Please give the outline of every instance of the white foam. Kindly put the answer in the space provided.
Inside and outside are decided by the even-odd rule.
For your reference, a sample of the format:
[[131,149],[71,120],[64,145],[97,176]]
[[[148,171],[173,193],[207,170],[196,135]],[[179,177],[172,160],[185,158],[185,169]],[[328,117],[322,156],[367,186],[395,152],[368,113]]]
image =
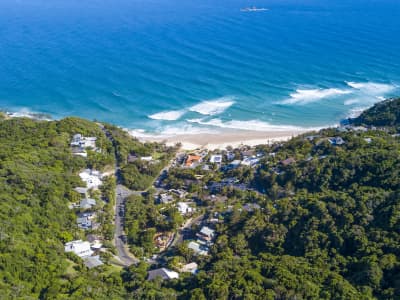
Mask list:
[[23,118],[21,117],[27,118],[45,121],[50,121],[53,119],[48,114],[44,114],[39,112],[34,112],[30,110],[27,108],[23,108],[18,111],[12,112],[6,112],[7,115],[12,118]]
[[329,88],[327,89],[298,89],[295,93],[291,93],[289,98],[281,102],[281,104],[306,104],[320,100],[326,98],[331,97],[348,94],[352,91],[335,88]]
[[179,135],[190,135],[203,134],[207,134],[218,133],[214,130],[209,128],[194,126],[187,124],[180,124],[182,125],[171,126],[167,126],[163,128],[156,133],[148,132],[143,129],[133,129],[125,130],[132,136],[138,138],[154,138],[158,139],[167,138],[173,137]]
[[211,126],[226,129],[248,130],[251,131],[294,131],[313,130],[320,129],[318,128],[306,128],[288,125],[273,125],[269,123],[257,120],[251,120],[245,121],[233,120],[224,122],[220,119],[216,118],[208,121],[205,121],[201,119],[196,119],[186,120],[189,122],[207,126]]
[[189,135],[204,134],[208,134],[217,133],[217,131],[207,128],[189,125],[182,125],[180,126],[168,126],[163,129],[160,133],[161,136],[165,137],[169,137],[179,135]]
[[359,116],[362,112],[368,108],[368,106],[364,107],[356,107],[352,109],[348,112],[348,116],[346,117],[351,118],[355,118]]
[[374,96],[385,94],[390,92],[397,88],[397,85],[379,83],[373,82],[345,82],[348,86],[367,94]]
[[215,115],[220,114],[233,105],[235,102],[233,97],[224,97],[210,100],[206,100],[189,108],[190,111],[196,112],[203,115]]
[[149,118],[157,120],[164,120],[173,121],[177,120],[183,116],[181,115],[184,115],[186,111],[184,110],[176,110],[174,111],[168,111],[156,113],[152,115],[149,116]]
[[352,99],[348,99],[344,101],[344,105],[348,106],[351,105],[355,104],[360,103],[361,99],[355,98],[350,98]]

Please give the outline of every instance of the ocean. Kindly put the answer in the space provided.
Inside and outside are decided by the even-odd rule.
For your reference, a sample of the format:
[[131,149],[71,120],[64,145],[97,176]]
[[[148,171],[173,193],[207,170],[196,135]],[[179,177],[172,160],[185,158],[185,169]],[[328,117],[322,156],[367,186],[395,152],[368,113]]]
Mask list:
[[[139,135],[154,134],[169,135],[219,131],[223,129],[278,130],[331,126],[385,98],[400,95],[400,1],[396,0],[240,0],[185,0],[0,0],[0,109],[21,114],[44,113],[59,118],[72,115],[114,123]],[[261,11],[240,11],[249,6],[269,9]]]

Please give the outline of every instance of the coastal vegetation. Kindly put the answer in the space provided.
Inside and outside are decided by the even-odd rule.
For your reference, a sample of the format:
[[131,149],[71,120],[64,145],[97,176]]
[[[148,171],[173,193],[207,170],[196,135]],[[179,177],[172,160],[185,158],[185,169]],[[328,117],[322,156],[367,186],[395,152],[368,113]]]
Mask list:
[[[351,121],[349,126],[327,129],[302,135],[283,143],[198,153],[198,164],[186,165],[187,152],[174,158],[177,149],[154,143],[140,143],[118,127],[72,118],[55,121],[40,121],[24,118],[0,119],[0,298],[10,299],[400,299],[400,98],[377,104]],[[76,214],[67,206],[78,198],[73,188],[82,184],[78,174],[81,169],[111,170],[118,165],[122,183],[136,192],[125,201],[124,222],[128,245],[140,262],[125,268],[112,263],[113,220],[116,179],[112,176],[106,178],[95,197],[102,201],[101,226],[98,232],[109,250],[102,257],[106,264],[89,270],[76,255],[64,252],[63,243],[84,238],[84,232],[76,226]],[[99,151],[89,151],[86,158],[72,155],[70,147],[71,137],[78,132],[86,136],[95,136]],[[158,267],[167,267],[180,273],[179,279],[148,281],[148,271]],[[163,234],[171,238],[171,246],[161,251],[154,240]],[[194,262],[199,266],[196,274],[181,272],[182,266]],[[202,256],[187,245],[194,241],[204,243]],[[183,202],[191,206],[189,213],[178,211],[177,204]],[[163,168],[172,161],[170,168],[163,173]]]

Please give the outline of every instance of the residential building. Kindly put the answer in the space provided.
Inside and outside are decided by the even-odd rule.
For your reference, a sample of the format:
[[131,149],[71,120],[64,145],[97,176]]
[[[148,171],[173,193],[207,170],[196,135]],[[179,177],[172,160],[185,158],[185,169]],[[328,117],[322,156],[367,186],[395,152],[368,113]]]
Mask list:
[[222,155],[218,154],[219,155],[211,155],[210,159],[210,163],[212,163],[221,164],[222,162]]
[[235,159],[235,153],[230,151],[229,150],[226,154],[226,157],[228,161],[231,161]]
[[96,200],[91,198],[85,198],[80,201],[80,205],[79,205],[81,209],[90,209],[95,206],[96,206]]
[[158,198],[159,203],[164,204],[166,204],[173,201],[174,199],[172,195],[165,193],[161,194],[160,194]]
[[65,244],[65,252],[72,252],[82,258],[85,257],[91,256],[93,253],[93,251],[91,249],[90,243],[86,241],[78,240],[74,240],[76,241],[72,241]]
[[101,260],[99,255],[95,255],[97,256],[91,256],[84,259],[84,264],[90,269],[103,265],[103,262]]
[[153,160],[152,156],[143,156],[139,158],[143,161],[152,161]]
[[194,262],[190,262],[192,263],[189,263],[185,265],[180,268],[180,272],[184,272],[189,273],[196,274],[198,269],[198,264]]
[[332,137],[334,138],[329,138],[328,140],[332,145],[336,146],[345,144],[345,141],[340,137]]
[[208,242],[212,241],[212,240],[215,236],[215,231],[206,226],[203,226],[200,231],[197,235],[200,239],[202,239]]
[[88,169],[87,169],[80,173],[79,174],[79,175],[83,182],[84,181],[89,189],[92,188],[98,188],[102,183],[101,177],[102,177],[101,173],[99,171]]
[[159,277],[163,280],[177,279],[179,278],[179,274],[177,272],[170,270],[166,268],[161,268],[153,270],[152,270],[148,272],[148,279],[146,280],[153,280]]
[[194,209],[191,207],[190,207],[188,203],[184,202],[178,202],[177,205],[178,211],[183,215],[189,214],[193,212]]
[[202,157],[198,155],[190,154],[189,154],[186,159],[185,164],[186,167],[194,167],[198,165],[202,161]]
[[190,241],[188,245],[188,248],[193,250],[197,255],[208,255],[209,249],[209,248],[194,241]]

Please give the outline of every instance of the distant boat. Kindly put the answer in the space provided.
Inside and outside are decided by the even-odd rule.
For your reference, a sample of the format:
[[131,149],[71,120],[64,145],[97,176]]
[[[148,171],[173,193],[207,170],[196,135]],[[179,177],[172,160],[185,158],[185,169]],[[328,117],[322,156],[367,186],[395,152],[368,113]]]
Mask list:
[[245,12],[250,12],[265,11],[270,10],[266,8],[258,8],[255,6],[251,7],[242,8],[240,11]]

